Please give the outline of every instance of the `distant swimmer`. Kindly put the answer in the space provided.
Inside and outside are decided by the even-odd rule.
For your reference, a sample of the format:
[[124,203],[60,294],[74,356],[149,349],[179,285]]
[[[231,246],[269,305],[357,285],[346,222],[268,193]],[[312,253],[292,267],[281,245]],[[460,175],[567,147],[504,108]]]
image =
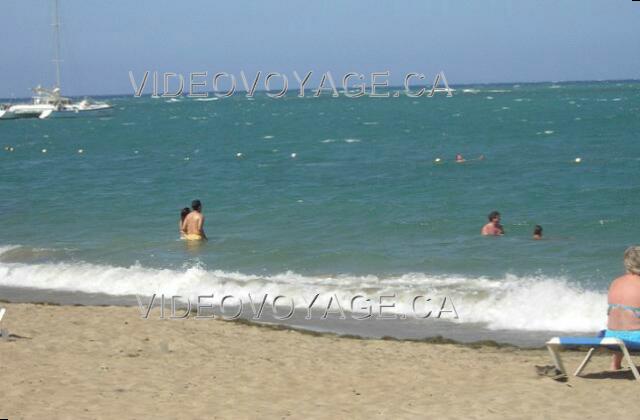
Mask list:
[[456,153],[455,162],[458,163],[462,163],[474,161],[481,161],[485,159],[484,155],[482,154],[476,158],[469,159],[463,158],[465,157],[461,154],[459,152],[457,155]]
[[200,200],[194,200],[192,203],[192,211],[186,215],[182,223],[181,230],[184,235],[184,239],[189,240],[208,240],[204,232],[203,227],[205,219],[201,212],[202,206]]
[[180,216],[179,227],[180,237],[181,239],[185,239],[186,234],[183,230],[183,227],[184,221],[186,217],[191,211],[189,207],[186,207],[181,210]]
[[489,223],[488,223],[481,229],[481,234],[485,236],[499,236],[504,235],[504,230],[500,222],[501,216],[498,211],[492,211],[488,216]]
[[540,225],[536,225],[534,229],[533,235],[533,239],[536,240],[541,240],[542,238],[542,234],[543,230],[541,226]]

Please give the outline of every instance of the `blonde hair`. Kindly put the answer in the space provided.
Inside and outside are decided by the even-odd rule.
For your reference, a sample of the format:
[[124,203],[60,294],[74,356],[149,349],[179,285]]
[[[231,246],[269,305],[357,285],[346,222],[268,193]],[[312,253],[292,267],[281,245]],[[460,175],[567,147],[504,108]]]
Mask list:
[[628,272],[638,275],[640,275],[640,246],[632,246],[627,248],[624,254],[624,265]]

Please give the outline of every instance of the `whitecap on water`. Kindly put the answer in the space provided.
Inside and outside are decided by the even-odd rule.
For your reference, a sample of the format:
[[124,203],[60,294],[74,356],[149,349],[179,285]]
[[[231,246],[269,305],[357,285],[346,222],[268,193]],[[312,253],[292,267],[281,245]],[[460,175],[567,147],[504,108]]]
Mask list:
[[353,138],[349,138],[344,140],[347,143],[358,143],[362,140]]

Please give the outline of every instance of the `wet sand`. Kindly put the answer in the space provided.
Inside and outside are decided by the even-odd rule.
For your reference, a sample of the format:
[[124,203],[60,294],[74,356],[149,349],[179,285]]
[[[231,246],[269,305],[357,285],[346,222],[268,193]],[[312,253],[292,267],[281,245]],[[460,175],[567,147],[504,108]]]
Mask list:
[[[570,378],[566,384],[538,376],[533,366],[551,364],[545,349],[526,350],[510,347],[476,346],[336,337],[215,320],[177,320],[141,319],[137,308],[61,306],[26,304],[0,304],[8,310],[1,325],[17,337],[0,341],[0,418],[30,418],[47,415],[57,418],[196,418],[314,417],[389,418],[594,418],[601,413],[628,417],[633,408],[620,402],[636,398],[640,385],[634,382],[629,371],[606,373],[609,355],[597,354],[585,372],[586,378]],[[576,367],[584,353],[566,351],[563,356],[569,370]]]

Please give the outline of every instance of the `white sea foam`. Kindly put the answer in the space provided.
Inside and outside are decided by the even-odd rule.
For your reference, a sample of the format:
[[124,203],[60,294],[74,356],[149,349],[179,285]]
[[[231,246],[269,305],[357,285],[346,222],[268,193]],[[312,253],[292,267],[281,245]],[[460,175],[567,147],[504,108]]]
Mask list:
[[344,140],[347,143],[358,143],[362,141],[359,139],[352,138],[348,138]]
[[4,254],[14,249],[20,248],[20,246],[18,245],[1,245],[0,248],[0,255],[1,257],[3,253]]
[[[331,296],[335,295],[345,308],[349,308],[352,296],[359,295],[370,297],[373,303],[382,295],[395,295],[396,313],[412,315],[412,299],[419,294],[430,297],[438,306],[444,296],[452,300],[460,317],[459,323],[480,323],[490,329],[572,331],[595,331],[606,326],[606,293],[585,290],[563,278],[506,276],[498,279],[452,275],[430,275],[422,273],[412,273],[396,276],[306,276],[291,272],[267,276],[262,276],[216,270],[208,270],[198,265],[180,270],[148,268],[138,265],[123,267],[85,263],[53,263],[33,264],[5,262],[0,258],[0,286],[23,287],[115,295],[138,295],[164,294],[168,296],[178,295],[195,301],[199,295],[233,295],[247,301],[249,293],[260,300],[266,293],[268,305],[276,295],[283,295],[294,300],[296,307],[305,308],[316,294],[320,294],[315,307],[326,306]],[[0,250],[0,255],[17,247],[3,246]]]

